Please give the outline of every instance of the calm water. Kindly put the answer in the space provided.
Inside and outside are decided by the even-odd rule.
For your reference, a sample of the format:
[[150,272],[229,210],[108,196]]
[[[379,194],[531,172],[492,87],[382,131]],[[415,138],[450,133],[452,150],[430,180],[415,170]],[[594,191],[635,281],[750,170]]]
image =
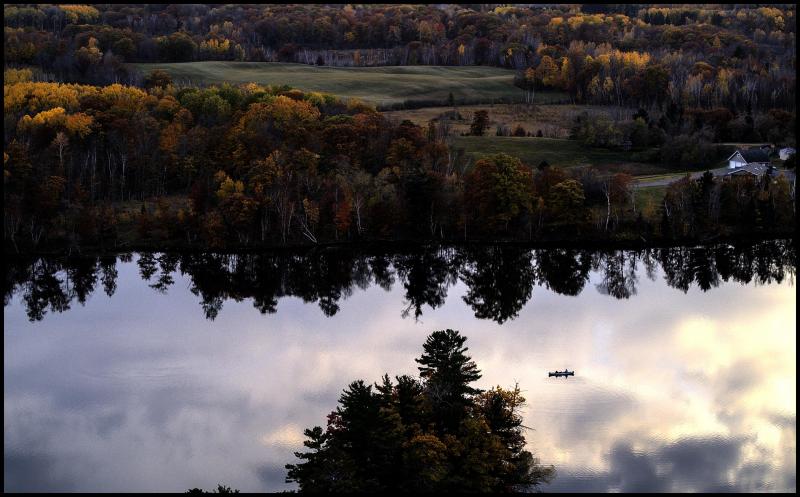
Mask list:
[[[529,402],[524,414],[529,449],[558,472],[548,491],[796,491],[796,256],[793,242],[776,241],[752,245],[614,252],[555,250],[434,248],[401,254],[355,253],[335,250],[263,255],[196,255],[130,254],[100,259],[7,261],[4,324],[4,491],[180,491],[197,486],[209,489],[222,482],[245,491],[289,489],[283,467],[302,446],[302,429],[323,424],[343,388],[353,379],[378,380],[382,374],[414,374],[424,339],[432,330],[454,328],[468,336],[469,352],[484,374],[478,387],[521,385]],[[547,378],[547,371],[566,368],[576,371],[574,378]]]

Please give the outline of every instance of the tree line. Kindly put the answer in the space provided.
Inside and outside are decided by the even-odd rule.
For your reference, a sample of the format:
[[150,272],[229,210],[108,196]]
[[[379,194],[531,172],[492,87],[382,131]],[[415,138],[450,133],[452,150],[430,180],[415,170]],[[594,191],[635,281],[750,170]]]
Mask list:
[[[227,301],[251,299],[254,307],[262,313],[277,313],[280,300],[292,296],[314,304],[327,316],[337,315],[342,300],[374,284],[388,291],[398,284],[402,288],[404,304],[397,307],[402,316],[422,317],[425,308],[435,309],[445,304],[449,289],[460,280],[467,288],[463,300],[478,319],[490,319],[499,323],[514,319],[533,295],[537,284],[561,295],[574,296],[585,290],[592,270],[600,275],[594,289],[617,300],[635,297],[642,274],[653,280],[660,269],[667,285],[685,293],[693,284],[705,292],[727,281],[764,284],[794,278],[796,271],[796,251],[793,239],[694,247],[681,247],[635,250],[595,251],[565,248],[535,250],[512,246],[434,247],[396,250],[392,253],[344,249],[245,254],[215,254],[139,253],[136,262],[140,276],[154,291],[165,292],[173,286],[178,274],[186,275],[206,319],[216,319]],[[16,295],[32,321],[42,320],[48,312],[64,312],[77,303],[83,305],[97,289],[110,297],[116,293],[119,264],[133,262],[133,253],[70,258],[9,258],[4,289],[4,305],[8,305]]]

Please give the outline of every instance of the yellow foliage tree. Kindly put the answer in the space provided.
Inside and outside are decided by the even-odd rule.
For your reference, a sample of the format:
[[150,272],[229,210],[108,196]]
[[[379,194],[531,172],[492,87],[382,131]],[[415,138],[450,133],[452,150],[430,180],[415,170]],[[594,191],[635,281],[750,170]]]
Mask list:
[[30,69],[15,69],[11,68],[4,70],[4,85],[8,85],[23,82],[27,82],[32,80],[33,74]]

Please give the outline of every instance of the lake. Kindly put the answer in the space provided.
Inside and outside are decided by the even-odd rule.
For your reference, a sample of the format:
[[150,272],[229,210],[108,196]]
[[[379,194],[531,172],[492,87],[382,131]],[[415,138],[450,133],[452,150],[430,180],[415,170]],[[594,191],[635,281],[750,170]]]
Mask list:
[[[416,362],[428,333],[452,327],[466,336],[470,354],[482,372],[477,388],[520,385],[527,400],[523,415],[529,449],[545,464],[554,464],[558,475],[544,491],[796,491],[796,249],[792,239],[745,244],[616,251],[508,247],[427,247],[391,252],[327,249],[256,254],[123,254],[101,257],[12,259],[6,263],[4,334],[4,491],[184,491],[190,487],[215,488],[218,482],[246,491],[289,491],[284,468],[303,447],[303,428],[322,425],[348,383],[358,378],[375,383],[383,375],[417,374]],[[547,371],[574,369],[575,377],[550,378]]]

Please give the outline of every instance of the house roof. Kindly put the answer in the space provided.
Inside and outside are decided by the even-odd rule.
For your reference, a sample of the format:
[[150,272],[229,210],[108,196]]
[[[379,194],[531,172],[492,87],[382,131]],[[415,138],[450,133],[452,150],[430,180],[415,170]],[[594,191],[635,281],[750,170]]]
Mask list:
[[765,174],[768,170],[770,166],[766,166],[759,164],[748,164],[738,168],[725,174],[726,176],[735,175],[739,175],[748,174],[758,176]]
[[768,154],[764,151],[758,148],[753,148],[745,150],[738,149],[727,159],[730,160],[739,153],[748,164],[758,162],[769,162],[769,158]]

